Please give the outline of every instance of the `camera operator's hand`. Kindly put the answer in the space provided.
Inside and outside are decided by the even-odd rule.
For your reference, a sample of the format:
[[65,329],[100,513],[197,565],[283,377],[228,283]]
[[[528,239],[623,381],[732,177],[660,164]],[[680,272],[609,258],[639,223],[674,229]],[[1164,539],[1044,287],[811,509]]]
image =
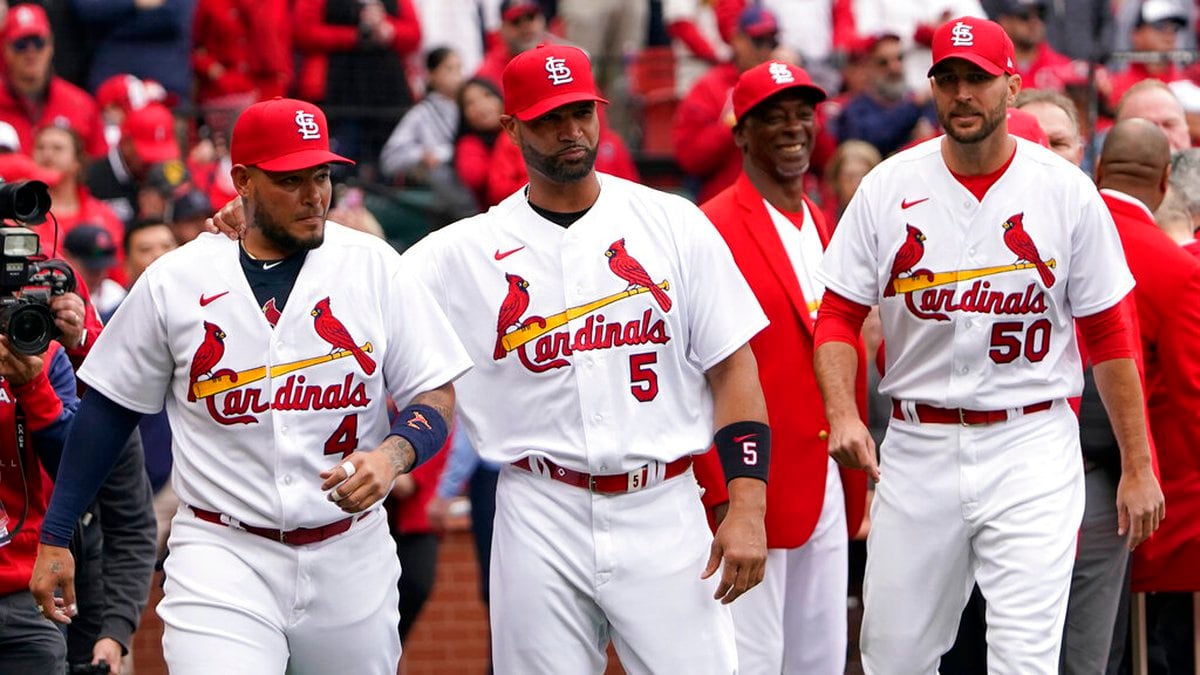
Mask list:
[[[40,543],[38,547],[38,551],[30,583],[30,589],[39,611],[47,618],[58,623],[71,624],[71,618],[78,614],[74,582],[75,568],[74,559],[68,548]],[[62,597],[56,597],[54,592],[62,588]]]
[[81,296],[73,292],[68,292],[51,298],[49,305],[55,316],[55,324],[63,334],[58,341],[69,349],[75,349],[83,343],[85,335],[85,306]]
[[31,356],[19,354],[12,350],[7,336],[0,335],[0,373],[13,387],[19,387],[28,383],[41,373],[44,365],[43,360],[40,356]]
[[120,675],[123,653],[123,649],[120,643],[111,638],[106,637],[98,640],[95,644],[93,650],[93,657],[91,661],[92,665],[96,665],[103,661],[108,665],[110,675]]

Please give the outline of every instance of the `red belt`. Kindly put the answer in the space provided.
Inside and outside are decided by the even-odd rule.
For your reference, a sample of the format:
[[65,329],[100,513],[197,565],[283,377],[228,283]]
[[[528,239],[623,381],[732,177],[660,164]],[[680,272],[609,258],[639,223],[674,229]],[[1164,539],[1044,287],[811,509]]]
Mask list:
[[[946,424],[961,424],[965,426],[986,425],[1009,420],[1010,410],[993,410],[989,411],[971,410],[958,408],[952,409],[943,408],[917,403],[915,407],[915,414],[914,421],[921,423]],[[1026,414],[1030,414],[1050,409],[1054,401],[1045,401],[1023,406],[1013,417]],[[892,418],[899,420],[906,420],[902,403],[897,400],[893,400]]]
[[294,546],[305,545],[320,542],[347,531],[356,520],[356,515],[316,528],[299,528],[288,531],[245,525],[230,517],[220,513],[189,506],[191,510],[198,519],[208,522],[244,531],[262,537]]
[[[539,459],[549,470],[549,476],[557,481],[599,493],[614,494],[638,491],[647,486],[649,475],[649,466],[644,466],[627,473],[608,475],[594,475],[562,467],[546,459]],[[668,480],[682,474],[692,465],[693,458],[689,455],[666,464],[663,480]],[[532,466],[529,458],[523,458],[512,463],[516,467],[538,474]]]

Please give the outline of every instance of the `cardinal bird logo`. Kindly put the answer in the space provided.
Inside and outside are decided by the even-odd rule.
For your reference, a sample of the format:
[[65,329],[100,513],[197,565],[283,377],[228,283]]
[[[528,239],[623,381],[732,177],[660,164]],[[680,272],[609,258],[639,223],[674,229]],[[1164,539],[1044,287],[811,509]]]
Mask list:
[[508,328],[515,325],[520,327],[520,318],[527,311],[530,301],[528,290],[529,283],[518,275],[505,273],[505,278],[508,284],[508,289],[499,311],[497,322],[497,338],[493,355],[494,361],[504,358],[508,352],[503,345],[503,339]]
[[316,303],[311,313],[314,318],[314,324],[317,334],[336,349],[340,349],[350,352],[354,357],[366,375],[370,375],[376,370],[376,363],[356,343],[341,321],[332,314],[330,307],[330,298],[326,297]]
[[1052,287],[1055,282],[1055,277],[1047,264],[1043,261],[1035,244],[1024,228],[1023,212],[1012,216],[1004,222],[1003,227],[1004,231],[1003,238],[1006,245],[1017,257],[1019,261],[1027,262],[1035,266],[1041,278],[1043,285],[1048,289]]
[[282,313],[276,308],[276,301],[274,297],[272,297],[261,307],[265,317],[272,327],[275,327]]
[[923,257],[925,251],[924,242],[926,238],[919,228],[906,224],[907,233],[906,238],[897,252],[891,269],[889,282],[886,287],[884,293],[885,298],[896,295],[894,284],[901,274],[911,272],[910,276],[915,276],[919,274],[931,274],[926,270],[913,270]]
[[639,286],[650,292],[664,313],[669,312],[673,303],[664,290],[654,283],[642,265],[635,259],[628,254],[625,248],[625,239],[621,238],[610,245],[604,255],[609,258],[609,267],[614,274],[627,282],[629,290]]
[[194,402],[196,398],[192,388],[202,375],[212,375],[213,370],[222,358],[225,350],[224,340],[227,334],[217,325],[206,321],[203,325],[204,329],[204,337],[193,357],[191,365],[187,398],[189,402]]

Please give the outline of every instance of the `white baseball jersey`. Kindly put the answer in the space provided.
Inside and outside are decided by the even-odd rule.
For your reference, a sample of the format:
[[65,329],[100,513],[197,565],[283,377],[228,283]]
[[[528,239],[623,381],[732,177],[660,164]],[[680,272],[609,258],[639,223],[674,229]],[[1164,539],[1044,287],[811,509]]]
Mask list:
[[1013,162],[979,202],[949,171],[940,153],[941,139],[934,139],[887,159],[866,176],[839,223],[818,274],[828,288],[853,301],[868,305],[879,304],[886,342],[886,371],[879,391],[899,400],[973,409],[1005,409],[1080,394],[1082,374],[1072,318],[1094,314],[1117,304],[1134,286],[1114,225],[1091,180],[1047,149],[1018,138]]
[[601,193],[589,212],[566,229],[537,215],[520,190],[487,212],[431,234],[405,253],[445,310],[476,366],[462,381],[457,398],[470,439],[485,460],[506,463],[532,454],[568,467],[597,474],[626,473],[652,460],[669,461],[708,448],[712,434],[712,400],[704,372],[733,353],[768,323],[716,229],[690,201],[600,173]]
[[[183,503],[228,515],[250,525],[283,529],[321,526],[346,516],[321,490],[319,474],[356,449],[371,450],[389,431],[385,396],[403,406],[417,394],[447,384],[471,366],[445,316],[385,241],[327,222],[323,246],[310,251],[274,329],[264,316],[241,268],[237,242],[207,234],[159,259],[143,274],[104,331],[79,372],[80,379],[121,406],[148,414],[166,406],[173,435],[174,487]],[[317,322],[329,320],[327,335],[348,335],[335,344],[317,332]]]

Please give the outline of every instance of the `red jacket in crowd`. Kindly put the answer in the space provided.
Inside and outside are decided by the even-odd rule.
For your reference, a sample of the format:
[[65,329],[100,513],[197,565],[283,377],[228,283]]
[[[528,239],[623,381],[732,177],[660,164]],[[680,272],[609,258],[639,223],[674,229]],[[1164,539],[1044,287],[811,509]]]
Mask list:
[[732,90],[739,77],[739,70],[731,63],[723,63],[713,67],[699,79],[680,104],[677,110],[673,129],[673,140],[676,161],[684,172],[703,181],[697,197],[697,203],[704,203],[735,182],[742,169],[741,155],[733,140],[732,129],[734,122],[731,100]]
[[[192,61],[198,87],[197,100],[202,103],[230,95],[257,92],[259,100],[285,95],[291,82],[293,71],[290,28],[287,3],[281,0],[199,0],[193,22],[194,49]],[[224,71],[216,79],[209,75],[216,64]]]
[[92,97],[83,90],[57,77],[51,77],[45,102],[38,106],[29,106],[25,100],[13,92],[7,80],[0,83],[0,120],[11,124],[17,132],[23,153],[30,154],[33,148],[34,132],[41,127],[50,125],[65,126],[75,131],[82,139],[85,152],[92,158],[104,156],[109,149],[104,136],[103,124],[96,105]]
[[1027,65],[1018,64],[1017,73],[1022,77],[1022,89],[1048,89],[1062,92],[1065,84],[1062,79],[1063,70],[1071,64],[1070,58],[1053,50],[1048,43],[1044,42],[1039,45],[1036,57]]

